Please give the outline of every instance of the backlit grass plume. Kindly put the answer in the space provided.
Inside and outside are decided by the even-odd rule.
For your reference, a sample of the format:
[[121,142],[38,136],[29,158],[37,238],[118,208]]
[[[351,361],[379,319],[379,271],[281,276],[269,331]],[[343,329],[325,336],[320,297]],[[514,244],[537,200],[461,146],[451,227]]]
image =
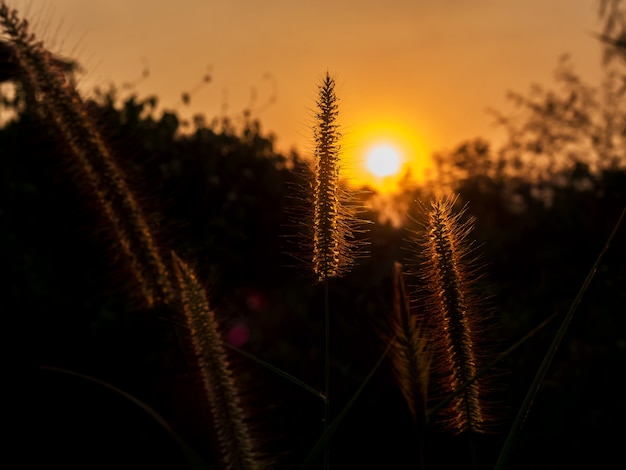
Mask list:
[[[340,276],[350,269],[354,261],[355,246],[354,233],[357,222],[347,190],[341,186],[339,178],[340,174],[340,136],[338,121],[338,98],[335,92],[335,80],[327,73],[318,88],[318,97],[316,103],[315,123],[313,127],[315,144],[313,180],[312,223],[312,260],[313,269],[318,281],[324,283],[325,381],[324,392],[325,398],[324,419],[325,430],[330,422],[329,406],[330,398],[330,342],[329,279]],[[325,448],[324,469],[330,468],[329,448]]]
[[[478,369],[477,330],[480,322],[477,297],[474,291],[474,273],[470,257],[471,245],[466,239],[473,227],[473,221],[461,222],[466,207],[454,214],[453,208],[457,198],[436,198],[426,210],[425,232],[417,241],[422,247],[425,259],[420,269],[429,296],[425,299],[426,315],[431,323],[430,330],[434,341],[435,351],[434,373],[432,377],[439,394],[450,395],[475,376]],[[452,429],[457,432],[484,432],[485,416],[480,384],[476,381],[465,388],[463,392],[453,399],[445,410],[445,414]]]
[[341,136],[337,122],[338,112],[338,99],[335,92],[335,81],[328,72],[319,87],[314,129],[315,147],[315,162],[313,192],[313,267],[316,275],[320,281],[339,276],[351,265],[352,258],[348,252],[347,236],[352,235],[348,225],[348,216],[339,182],[340,160],[340,147],[339,140]]
[[426,447],[426,432],[428,424],[427,403],[429,377],[432,360],[432,353],[429,339],[423,326],[416,315],[411,310],[411,303],[408,295],[401,263],[396,262],[394,266],[393,280],[394,296],[394,314],[391,319],[389,341],[390,346],[389,353],[395,377],[399,387],[402,392],[414,419],[418,446],[422,467],[424,467]]
[[391,334],[392,332],[390,355],[397,382],[406,400],[415,421],[421,423],[426,423],[426,405],[430,366],[432,361],[432,355],[430,351],[425,329],[418,322],[418,318],[411,311],[410,300],[406,287],[401,263],[395,263],[393,276],[394,298],[394,314],[391,320]]
[[205,293],[192,270],[177,256],[173,254],[174,267],[186,324],[211,413],[222,462],[225,469],[254,469],[261,468],[254,444],[239,398],[226,355],[224,342],[213,312],[209,306]]
[[108,221],[117,242],[127,261],[140,289],[144,302],[149,306],[160,300],[169,300],[172,295],[170,279],[145,218],[120,169],[112,157],[78,93],[41,42],[36,42],[34,35],[28,33],[28,21],[19,19],[16,10],[11,10],[3,2],[0,6],[0,24],[9,38],[7,45],[11,50],[11,56],[20,72],[19,77],[27,96],[27,101],[34,106],[53,133],[68,151],[78,169],[81,181],[86,181]]

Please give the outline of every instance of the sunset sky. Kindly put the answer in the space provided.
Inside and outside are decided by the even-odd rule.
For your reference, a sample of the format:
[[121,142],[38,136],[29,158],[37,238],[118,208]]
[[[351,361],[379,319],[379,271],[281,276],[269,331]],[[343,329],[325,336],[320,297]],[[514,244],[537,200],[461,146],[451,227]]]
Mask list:
[[[136,91],[141,97],[156,93],[163,108],[177,108],[184,117],[199,112],[210,118],[224,114],[237,119],[247,107],[261,123],[263,131],[274,133],[279,151],[295,148],[305,155],[310,150],[312,113],[317,86],[327,69],[337,80],[345,153],[355,161],[363,159],[367,148],[379,142],[396,146],[417,173],[431,151],[451,148],[465,139],[481,136],[496,141],[500,136],[485,108],[511,109],[505,98],[507,90],[526,92],[533,82],[550,85],[559,56],[569,53],[577,71],[587,82],[600,83],[602,46],[589,33],[602,30],[597,14],[598,0],[458,0],[422,1],[394,0],[262,1],[250,0],[8,0],[8,4],[32,20],[33,30],[55,51],[78,59],[87,71],[81,78],[81,90],[88,95],[93,86],[137,81]],[[181,93],[192,92],[190,107],[182,106]],[[202,85],[202,77],[208,73],[212,81]],[[141,78],[145,67],[150,71],[148,78]]]

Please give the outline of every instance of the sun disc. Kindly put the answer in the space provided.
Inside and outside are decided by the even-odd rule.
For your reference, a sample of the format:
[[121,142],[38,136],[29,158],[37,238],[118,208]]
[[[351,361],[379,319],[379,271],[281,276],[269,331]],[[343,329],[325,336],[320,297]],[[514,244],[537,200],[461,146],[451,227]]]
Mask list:
[[400,169],[401,159],[398,151],[390,145],[379,145],[372,148],[367,155],[366,165],[369,171],[376,176],[381,177],[389,176],[397,173]]

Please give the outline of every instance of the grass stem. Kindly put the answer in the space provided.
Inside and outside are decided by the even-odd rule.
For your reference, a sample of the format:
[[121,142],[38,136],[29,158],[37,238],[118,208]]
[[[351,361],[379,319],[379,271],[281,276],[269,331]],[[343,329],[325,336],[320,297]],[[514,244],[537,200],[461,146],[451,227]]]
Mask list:
[[501,470],[506,468],[506,463],[511,453],[513,445],[526,419],[531,406],[542,382],[572,319],[574,314],[578,307],[584,294],[592,281],[600,265],[626,214],[626,205],[620,215],[613,229],[581,286],[558,330],[538,370],[527,394],[518,412],[501,451],[496,464],[496,470]]
[[[325,379],[324,392],[325,396],[324,409],[324,433],[327,430],[330,418],[330,326],[328,278],[324,278],[324,298],[325,320],[325,361]],[[327,470],[330,468],[330,450],[329,445],[327,445],[324,454],[324,468]]]

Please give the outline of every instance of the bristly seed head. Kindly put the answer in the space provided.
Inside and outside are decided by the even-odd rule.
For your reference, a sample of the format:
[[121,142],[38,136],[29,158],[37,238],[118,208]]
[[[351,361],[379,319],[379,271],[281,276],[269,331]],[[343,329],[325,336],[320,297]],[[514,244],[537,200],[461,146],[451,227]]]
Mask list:
[[317,103],[316,125],[314,129],[315,144],[314,221],[314,246],[313,261],[315,273],[320,281],[339,275],[342,239],[339,191],[339,142],[340,135],[337,124],[338,108],[338,99],[335,93],[335,82],[328,73],[319,89],[319,96]]
[[75,168],[79,170],[80,183],[86,182],[107,221],[118,247],[123,254],[137,283],[142,299],[148,307],[160,302],[168,302],[174,299],[170,276],[147,220],[127,182],[122,170],[114,159],[73,84],[66,79],[58,61],[54,61],[50,52],[28,32],[28,21],[19,19],[17,12],[0,3],[0,30],[10,38],[5,47],[11,52],[12,60],[19,71],[19,78],[29,101],[43,118],[72,158]]
[[[473,290],[473,281],[470,267],[471,261],[466,258],[472,246],[465,240],[473,227],[473,222],[460,222],[466,208],[455,214],[453,208],[457,198],[437,198],[426,210],[425,232],[419,243],[424,247],[424,259],[422,275],[429,293],[428,312],[433,324],[433,330],[437,336],[437,381],[442,393],[451,394],[476,375],[478,363],[475,344],[477,336],[476,325],[479,321],[476,317],[477,302]],[[485,419],[479,384],[473,381],[457,398],[453,400],[448,408],[448,414],[452,427],[458,432],[470,431],[483,432]]]

